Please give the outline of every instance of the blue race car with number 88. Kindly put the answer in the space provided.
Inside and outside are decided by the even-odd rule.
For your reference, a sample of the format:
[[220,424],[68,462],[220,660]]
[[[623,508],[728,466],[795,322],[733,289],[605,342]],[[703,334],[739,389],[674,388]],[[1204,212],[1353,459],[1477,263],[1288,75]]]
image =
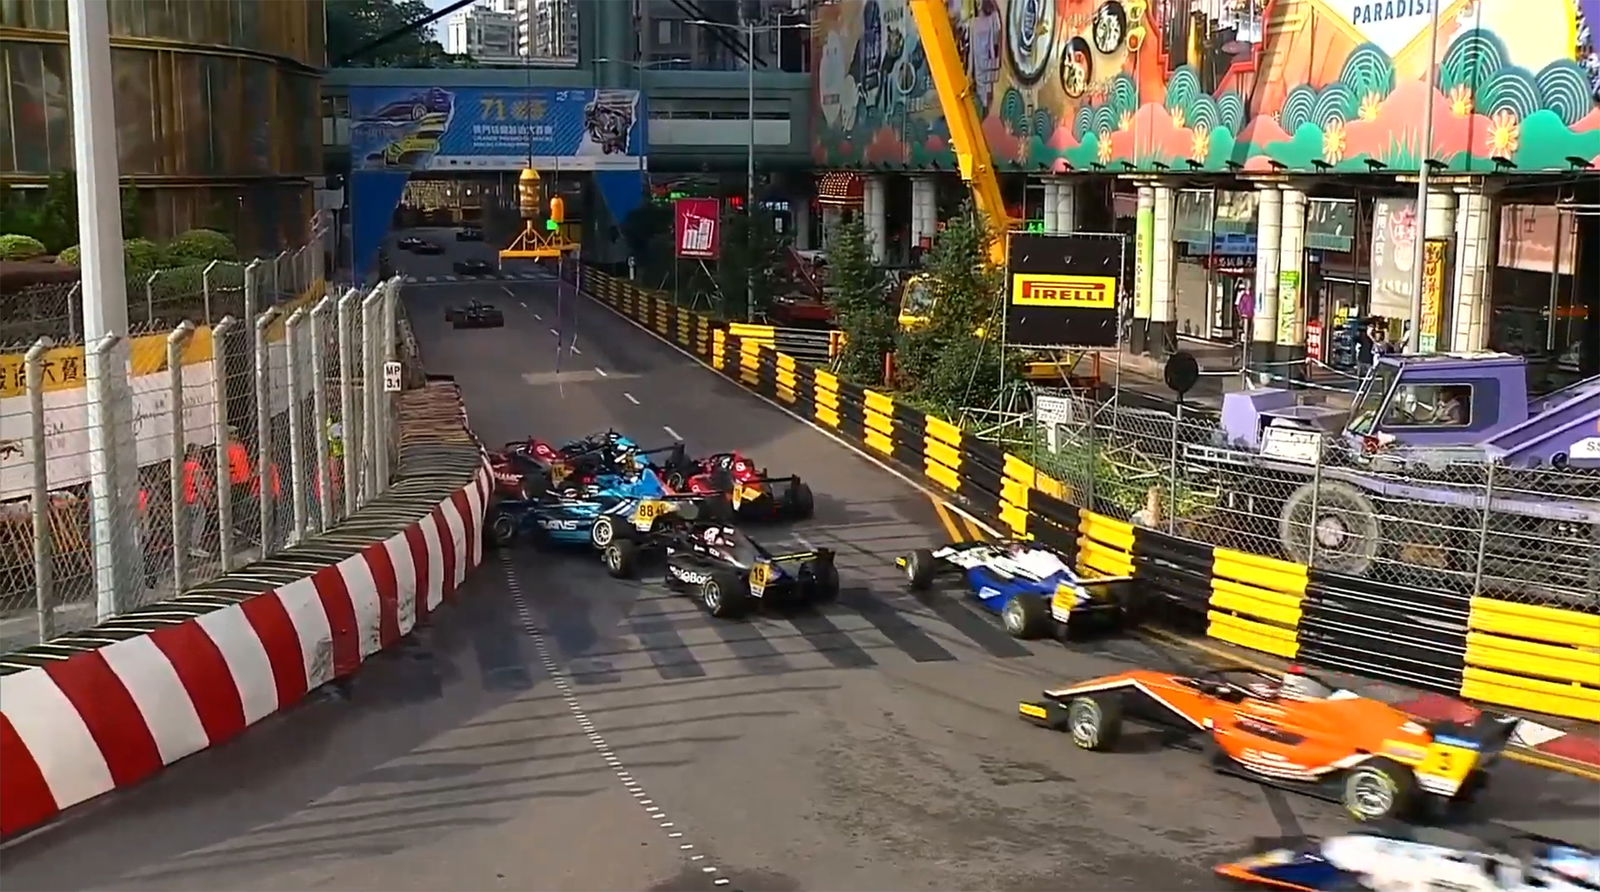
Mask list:
[[986,610],[1000,616],[1006,631],[1015,638],[1026,639],[1053,635],[1064,639],[1070,629],[1115,627],[1124,623],[1133,611],[1134,583],[1132,577],[1081,578],[1061,552],[1034,542],[1006,540],[953,543],[937,549],[918,549],[896,560],[913,590],[929,590],[941,579],[961,577],[971,596]]

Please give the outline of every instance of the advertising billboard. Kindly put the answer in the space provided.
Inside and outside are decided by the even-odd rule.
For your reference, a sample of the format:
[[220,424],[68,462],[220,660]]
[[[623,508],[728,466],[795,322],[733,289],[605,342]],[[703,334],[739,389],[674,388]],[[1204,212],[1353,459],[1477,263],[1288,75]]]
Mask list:
[[1013,233],[1010,239],[1005,340],[1007,346],[1040,349],[1116,348],[1118,341],[1118,299],[1123,262],[1123,246],[1121,238],[1095,235],[1054,235]]
[[[1382,162],[1390,172],[1415,171],[1422,156],[1436,159],[1454,171],[1493,172],[1495,156],[1512,159],[1519,171],[1569,169],[1568,156],[1600,161],[1600,61],[1593,46],[1600,0],[1196,0],[1156,3],[1139,0],[947,0],[986,138],[1001,168],[1088,171],[1093,165],[1226,171],[1231,161],[1249,171],[1316,170],[1367,172],[1367,160]],[[818,6],[813,31],[814,159],[824,167],[950,166],[954,160],[923,45],[905,0],[843,0]],[[1433,115],[1433,144],[1423,148],[1419,121]],[[1429,71],[1430,33],[1437,34],[1437,66]],[[1430,30],[1436,2],[1440,28]]]
[[352,168],[356,171],[436,171],[519,170],[530,165],[538,170],[637,170],[646,151],[642,104],[638,91],[622,89],[522,89],[446,88],[436,87],[351,87],[350,96]]
[[715,198],[678,198],[675,203],[675,235],[676,257],[705,260],[718,259],[720,251],[720,201]]

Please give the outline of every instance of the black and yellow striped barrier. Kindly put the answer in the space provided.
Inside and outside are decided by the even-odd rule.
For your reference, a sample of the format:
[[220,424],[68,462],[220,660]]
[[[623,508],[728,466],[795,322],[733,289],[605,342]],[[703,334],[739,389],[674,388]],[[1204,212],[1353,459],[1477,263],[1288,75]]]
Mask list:
[[1471,599],[1462,695],[1471,699],[1537,712],[1600,722],[1600,614],[1479,597]]
[[[1207,635],[1230,644],[1304,662],[1513,707],[1600,721],[1600,613],[1527,606],[1338,575],[1268,556],[1213,546],[1113,517],[1114,505],[1085,505],[1085,495],[1043,473],[1023,459],[966,434],[956,425],[903,404],[891,394],[861,388],[784,350],[784,329],[743,323],[723,324],[602,273],[585,273],[590,293],[664,338],[683,345],[720,373],[913,473],[1007,535],[1043,542],[1071,554],[1076,567],[1087,576],[1134,576],[1150,594],[1206,620]],[[824,335],[835,353],[843,338]]]
[[1308,582],[1306,566],[1265,556],[1216,547],[1213,552],[1207,635],[1240,646],[1293,659],[1300,653],[1298,633]]

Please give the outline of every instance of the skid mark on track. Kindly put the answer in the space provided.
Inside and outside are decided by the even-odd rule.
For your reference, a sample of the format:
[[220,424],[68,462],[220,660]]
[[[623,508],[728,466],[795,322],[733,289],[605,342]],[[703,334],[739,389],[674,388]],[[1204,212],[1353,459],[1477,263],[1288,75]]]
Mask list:
[[661,831],[678,846],[679,851],[716,887],[729,887],[732,881],[686,838],[684,833],[670,817],[667,811],[653,800],[642,785],[617,755],[580,703],[565,672],[561,668],[547,643],[543,632],[535,622],[514,567],[503,551],[500,555],[501,564],[523,631],[533,645],[535,655],[550,678],[568,711],[588,741],[625,789]]

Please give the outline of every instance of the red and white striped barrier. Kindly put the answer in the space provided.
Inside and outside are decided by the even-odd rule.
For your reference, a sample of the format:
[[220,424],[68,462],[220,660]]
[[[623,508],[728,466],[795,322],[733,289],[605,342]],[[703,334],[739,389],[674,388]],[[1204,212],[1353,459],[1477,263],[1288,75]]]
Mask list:
[[491,487],[486,467],[469,484],[438,503],[428,515],[398,533],[312,575],[228,607],[51,664],[0,677],[0,836],[27,829],[91,798],[138,783],[181,758],[229,740],[260,719],[292,705],[323,684],[353,673],[367,657],[393,644],[447,600],[482,558],[481,524]]

